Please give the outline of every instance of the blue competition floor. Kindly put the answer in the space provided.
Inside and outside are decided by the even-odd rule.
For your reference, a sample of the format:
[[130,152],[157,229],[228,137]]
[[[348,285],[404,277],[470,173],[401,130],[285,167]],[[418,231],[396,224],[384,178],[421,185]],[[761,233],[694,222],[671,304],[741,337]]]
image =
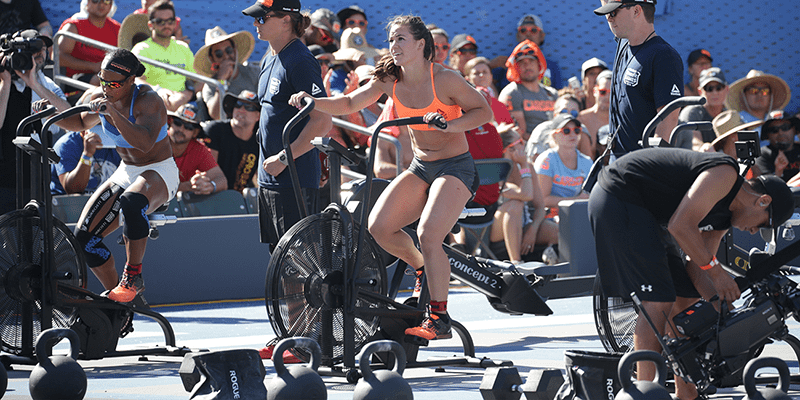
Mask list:
[[[452,289],[449,304],[451,315],[467,327],[475,343],[477,357],[510,360],[517,366],[523,379],[532,368],[564,368],[564,350],[604,351],[596,334],[593,321],[591,297],[548,301],[555,314],[545,317],[505,315],[493,310],[484,297],[471,289]],[[163,306],[155,308],[170,321],[175,332],[177,345],[197,349],[219,350],[234,349],[259,349],[274,335],[262,300],[194,305]],[[80,361],[88,377],[87,399],[188,399],[190,394],[184,390],[178,374],[181,357],[152,357],[140,362],[137,357],[112,358],[94,361]],[[446,367],[444,372],[435,372],[433,368],[407,369],[404,376],[413,389],[415,399],[482,399],[478,388],[485,370],[479,369]],[[135,331],[120,341],[119,350],[164,344],[160,327],[155,322],[137,316],[134,325]],[[31,366],[15,365],[13,371],[9,371],[9,384],[4,399],[29,399],[28,382]],[[461,351],[459,339],[434,341],[430,347],[420,351],[419,359],[455,355]],[[325,376],[329,399],[352,399],[354,386],[341,377]],[[740,388],[723,390],[713,399],[741,399],[745,393]],[[791,354],[789,346],[775,346],[764,353],[786,358]],[[268,382],[275,374],[271,361],[264,360]],[[795,335],[800,334],[800,325],[793,321],[789,325]],[[55,354],[64,354],[66,347],[62,343],[55,348]],[[796,373],[798,369],[797,361],[789,361],[790,368]]]

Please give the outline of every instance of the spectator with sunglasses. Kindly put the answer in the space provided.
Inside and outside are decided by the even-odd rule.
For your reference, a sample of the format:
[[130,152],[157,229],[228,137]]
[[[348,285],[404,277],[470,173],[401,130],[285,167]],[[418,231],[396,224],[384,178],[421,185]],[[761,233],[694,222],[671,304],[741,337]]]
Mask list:
[[[136,44],[131,50],[135,55],[144,57],[182,68],[189,72],[194,72],[194,55],[187,44],[174,38],[176,19],[175,9],[171,0],[159,0],[149,7],[149,19],[148,26],[151,31],[151,37],[142,42]],[[150,84],[163,100],[168,111],[175,111],[182,105],[192,100],[194,93],[194,82],[183,75],[175,73],[156,67],[149,67],[143,76],[136,79],[140,83]]]
[[256,93],[248,90],[243,90],[237,96],[227,92],[223,100],[224,112],[232,117],[228,120],[212,121],[207,123],[204,127],[207,143],[212,155],[222,170],[228,182],[228,187],[239,192],[248,187],[254,187],[258,166],[259,149],[256,135],[261,108]]
[[[117,40],[120,29],[120,23],[113,19],[117,7],[113,0],[81,0],[81,11],[66,20],[59,26],[59,31],[70,32],[117,47]],[[66,37],[62,37],[58,40],[59,64],[64,70],[65,75],[96,86],[100,84],[96,75],[100,70],[100,66],[105,55],[104,51],[95,47],[89,46]],[[67,94],[73,104],[78,99],[83,91],[73,87]]]
[[356,5],[351,5],[339,11],[336,15],[343,29],[359,27],[365,34],[368,27],[368,19],[364,9]]
[[446,62],[448,58],[450,50],[449,37],[447,33],[444,29],[431,25],[429,29],[433,37],[435,50],[434,55],[434,59],[433,61],[447,67]]
[[536,44],[529,40],[526,40],[516,46],[511,55],[506,62],[507,72],[507,78],[511,83],[501,90],[498,100],[505,104],[518,126],[523,139],[527,141],[531,135],[531,131],[542,122],[550,120],[553,115],[554,103],[557,97],[557,91],[540,83],[547,65],[544,57]]
[[[190,38],[183,35],[182,27],[181,22],[181,18],[176,15],[176,20],[174,33],[174,37],[178,40],[188,43],[190,43]],[[149,14],[148,10],[150,6],[154,4],[158,0],[141,0],[141,5],[142,7],[134,11],[132,14]]]
[[[612,77],[610,111],[610,135],[615,138],[613,142],[613,153],[618,157],[641,148],[639,142],[646,126],[664,106],[683,95],[683,62],[677,51],[655,32],[654,21],[656,0],[609,0],[601,7],[593,11],[596,15],[604,16],[617,43],[617,47]],[[677,124],[679,110],[675,110],[656,127],[655,135],[669,142],[671,132]]]
[[563,200],[582,199],[589,199],[588,194],[582,190],[582,185],[592,166],[592,159],[578,151],[578,144],[582,130],[582,124],[578,119],[567,113],[560,113],[553,119],[551,135],[554,147],[545,151],[537,157],[534,165],[536,172],[539,176],[538,183],[544,199],[545,206],[550,208],[549,218],[557,215],[559,202]]
[[[700,72],[697,90],[700,95],[706,99],[705,105],[695,105],[684,107],[679,114],[678,125],[689,122],[702,121],[713,121],[713,119],[727,109],[724,104],[730,89],[721,68],[711,67]],[[676,147],[698,150],[702,147],[703,143],[712,143],[716,138],[716,134],[713,130],[695,131],[681,131],[678,138],[675,139]]]
[[322,46],[326,51],[332,53],[338,50],[339,46],[335,35],[336,31],[333,25],[338,23],[337,18],[332,11],[326,8],[319,8],[310,15],[311,24],[305,31],[300,40],[308,46],[313,45]]
[[577,117],[586,129],[594,145],[594,149],[589,156],[593,159],[597,158],[598,152],[602,152],[602,148],[597,145],[597,132],[603,126],[608,124],[609,120],[610,91],[612,73],[608,70],[603,70],[596,77],[591,94],[587,94],[593,98],[593,106],[580,112]]
[[471,35],[465,34],[458,34],[452,39],[450,46],[450,50],[449,67],[458,71],[464,76],[466,76],[465,67],[466,63],[477,56],[478,47],[476,41]]
[[168,135],[176,165],[178,166],[180,182],[178,192],[191,192],[198,195],[207,195],[228,189],[227,179],[207,146],[201,141],[204,134],[203,128],[200,124],[200,117],[198,108],[192,104],[184,104],[174,113],[168,111]]
[[[246,31],[239,31],[228,35],[221,27],[217,26],[206,31],[205,40],[205,45],[198,50],[194,57],[193,67],[197,73],[221,81],[226,88],[226,92],[239,93],[244,90],[255,91],[258,84],[259,68],[254,65],[244,65],[253,51],[255,44],[255,40],[252,34]],[[231,115],[220,114],[220,105],[225,93],[219,93],[216,87],[211,85],[204,85],[200,96],[211,119],[229,119]]]
[[[766,119],[771,111],[784,109],[791,99],[791,90],[787,83],[779,77],[756,70],[750,70],[746,76],[734,82],[731,86],[725,104],[728,108],[739,112],[744,122],[748,122]],[[762,146],[766,145],[766,141],[762,141]]]
[[[533,41],[541,49],[545,42],[546,32],[545,34],[543,23],[540,17],[534,14],[527,14],[518,21],[516,36],[517,43],[521,43],[525,40]],[[560,67],[556,61],[545,57],[547,67],[542,78],[542,83],[547,86],[557,89],[562,88],[562,83]]]
[[787,182],[791,186],[800,186],[800,147],[796,142],[796,136],[800,127],[800,120],[782,110],[776,110],[769,113],[761,128],[761,140],[768,140],[768,145],[761,148],[761,155],[756,159],[756,163],[753,167],[754,174],[758,175],[767,174],[773,174]]

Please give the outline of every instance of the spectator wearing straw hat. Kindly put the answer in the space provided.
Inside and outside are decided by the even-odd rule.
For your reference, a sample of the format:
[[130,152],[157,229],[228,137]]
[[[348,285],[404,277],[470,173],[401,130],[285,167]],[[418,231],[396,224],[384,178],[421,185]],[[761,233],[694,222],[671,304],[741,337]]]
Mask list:
[[255,187],[255,178],[258,168],[259,147],[256,138],[260,113],[260,107],[256,93],[248,90],[243,90],[237,95],[227,93],[223,100],[223,107],[226,113],[232,116],[230,120],[211,121],[203,127],[207,136],[207,144],[211,151],[212,156],[216,159],[229,183],[229,188],[241,192],[245,187]]
[[197,137],[204,136],[203,129],[199,123],[199,113],[197,107],[191,104],[184,104],[175,112],[168,112],[168,134],[174,158],[179,171],[180,183],[177,191],[190,191],[198,195],[206,195],[225,190],[228,186],[227,179],[209,150]]
[[758,70],[750,70],[744,78],[738,80],[732,84],[725,104],[727,108],[738,111],[745,122],[760,120],[765,120],[769,113],[774,110],[784,109],[791,99],[791,91],[787,83],[782,79],[776,76],[768,74]]
[[[254,93],[258,88],[259,70],[257,66],[244,64],[252,53],[255,45],[255,40],[252,34],[246,31],[239,31],[228,35],[221,27],[217,26],[206,31],[205,40],[205,45],[198,50],[194,57],[193,67],[197,73],[220,81],[226,88],[226,92],[239,93],[246,89]],[[225,94],[220,94],[214,85],[204,85],[201,93],[201,97],[207,108],[211,119],[224,119],[231,118],[230,114],[222,115],[220,109],[221,99]]]

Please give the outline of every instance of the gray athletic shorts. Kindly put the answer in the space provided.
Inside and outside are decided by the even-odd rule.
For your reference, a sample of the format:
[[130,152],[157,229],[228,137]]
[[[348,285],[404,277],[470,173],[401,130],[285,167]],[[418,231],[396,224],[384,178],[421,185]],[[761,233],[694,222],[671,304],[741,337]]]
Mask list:
[[440,160],[430,161],[423,161],[415,156],[407,170],[412,173],[430,185],[431,185],[436,178],[447,175],[454,176],[463,182],[470,191],[472,195],[471,200],[480,185],[478,174],[471,154],[467,152],[458,156]]

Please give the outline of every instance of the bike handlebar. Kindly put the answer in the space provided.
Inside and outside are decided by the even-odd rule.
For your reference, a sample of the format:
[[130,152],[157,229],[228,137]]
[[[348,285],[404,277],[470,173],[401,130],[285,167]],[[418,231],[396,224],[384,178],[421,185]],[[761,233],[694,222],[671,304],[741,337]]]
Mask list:
[[664,120],[667,116],[677,109],[691,105],[702,105],[706,103],[706,99],[699,96],[690,96],[686,97],[682,97],[674,100],[661,109],[657,114],[648,124],[643,132],[641,145],[644,148],[650,147],[649,143],[649,139],[653,134],[658,124]]
[[301,219],[307,217],[308,213],[305,201],[302,195],[299,179],[290,144],[290,137],[291,131],[301,120],[309,115],[315,106],[315,102],[313,98],[309,97],[304,97],[301,101],[305,104],[295,116],[290,119],[284,127],[282,134],[282,144],[287,158],[287,162],[292,182],[294,194],[297,201]]
[[[56,113],[56,108],[52,106],[49,107],[34,114],[30,115],[19,122],[16,132],[16,137],[21,136],[25,128],[29,125],[44,118],[48,117]],[[42,132],[47,131],[43,129]]]
[[[91,106],[87,104],[83,104],[72,107],[54,116],[45,123],[42,129],[43,132],[47,132],[54,123],[62,120],[82,112],[90,112],[94,111]],[[96,111],[100,112],[105,111],[105,105],[102,105],[100,109]]]

